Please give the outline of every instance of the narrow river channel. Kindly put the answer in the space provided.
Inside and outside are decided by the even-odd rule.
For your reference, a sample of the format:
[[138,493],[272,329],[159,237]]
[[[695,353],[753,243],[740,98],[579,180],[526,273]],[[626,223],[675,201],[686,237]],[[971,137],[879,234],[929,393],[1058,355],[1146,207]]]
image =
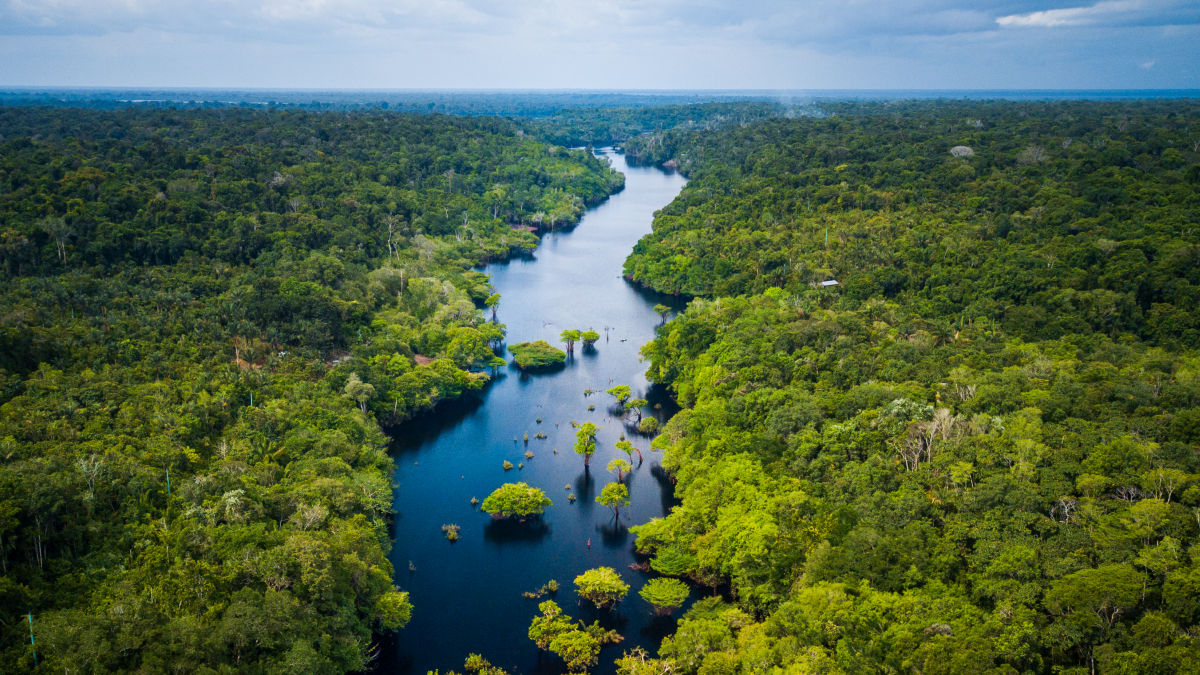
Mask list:
[[[546,234],[533,257],[487,267],[501,300],[497,318],[507,326],[509,343],[541,339],[556,345],[564,328],[593,329],[602,335],[593,354],[580,351],[558,372],[529,376],[511,367],[478,399],[447,406],[428,418],[408,424],[395,442],[394,548],[391,556],[398,586],[410,592],[414,608],[411,623],[383,648],[377,672],[422,673],[436,669],[461,671],[466,654],[475,652],[513,673],[557,673],[563,670],[557,658],[540,655],[526,633],[539,601],[521,597],[555,578],[560,586],[554,598],[570,616],[590,622],[597,619],[624,634],[625,642],[602,651],[599,673],[612,672],[611,661],[627,649],[640,644],[652,652],[663,635],[674,628],[674,619],[653,617],[651,607],[636,595],[648,576],[629,567],[635,560],[630,526],[664,514],[671,504],[671,489],[658,472],[659,454],[650,452],[648,438],[637,435],[609,410],[613,399],[603,391],[615,384],[630,384],[636,395],[649,397],[638,348],[652,339],[660,318],[652,309],[655,303],[671,301],[634,288],[621,277],[622,262],[636,241],[650,231],[653,213],[673,200],[686,182],[679,174],[628,166],[620,153],[603,153],[626,178],[625,190],[587,212],[574,230]],[[541,488],[554,502],[540,523],[496,523],[470,504],[504,483],[519,481]],[[612,566],[632,586],[629,595],[612,613],[578,605],[572,580],[585,569]],[[643,451],[644,461],[627,480],[632,502],[615,522],[612,512],[594,501],[601,488],[616,477],[605,470],[610,460],[625,456],[613,446],[623,432]],[[590,471],[585,473],[582,457],[574,453],[572,421],[591,421],[601,427]],[[459,541],[447,542],[440,526],[450,523],[461,526]],[[502,469],[505,460],[524,468]]]

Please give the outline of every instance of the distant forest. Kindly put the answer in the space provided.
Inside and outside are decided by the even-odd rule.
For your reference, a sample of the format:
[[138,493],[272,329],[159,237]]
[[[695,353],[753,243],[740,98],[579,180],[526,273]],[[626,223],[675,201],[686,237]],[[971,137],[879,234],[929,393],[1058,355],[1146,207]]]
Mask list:
[[[32,613],[41,671],[352,672],[370,664],[375,634],[402,628],[413,610],[386,557],[392,490],[384,429],[419,421],[436,403],[485,387],[505,333],[481,311],[496,300],[478,264],[532,251],[538,232],[568,225],[624,184],[622,176],[578,146],[618,144],[636,161],[678,167],[691,181],[625,261],[630,281],[691,300],[643,349],[650,380],[667,387],[682,408],[652,442],[682,501],[667,517],[636,526],[637,547],[655,574],[684,581],[702,594],[655,655],[611,646],[602,655],[622,673],[1194,673],[1200,657],[1200,103],[1193,101],[825,101],[797,107],[774,101],[596,100],[589,94],[551,105],[537,98],[503,111],[485,94],[456,103],[448,92],[420,104],[471,116],[368,110],[128,107],[124,104],[0,107],[0,662],[17,671],[34,671],[27,618]],[[498,675],[477,659],[466,670]]]

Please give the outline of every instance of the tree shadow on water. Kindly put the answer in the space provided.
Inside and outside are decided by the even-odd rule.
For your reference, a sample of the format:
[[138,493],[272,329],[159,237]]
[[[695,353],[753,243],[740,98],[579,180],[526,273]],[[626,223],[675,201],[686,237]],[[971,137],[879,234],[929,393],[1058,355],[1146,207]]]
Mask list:
[[611,518],[606,524],[596,525],[596,530],[601,534],[601,543],[607,548],[619,549],[626,547],[630,534],[629,529],[622,523]]
[[484,538],[486,542],[496,545],[515,544],[536,544],[549,535],[551,531],[550,526],[540,518],[527,519],[523,522],[517,518],[491,520],[484,528]]
[[574,482],[574,492],[579,503],[581,509],[589,512],[594,505],[595,493],[595,480],[590,471],[585,471],[577,476]]
[[661,642],[663,638],[674,633],[677,625],[677,619],[672,615],[659,615],[655,614],[640,630],[639,633],[645,641],[657,644]]
[[660,465],[656,464],[651,467],[650,473],[660,487],[661,505],[663,514],[669,513],[672,507],[679,505],[682,502],[675,496],[674,491],[675,485],[670,475]]

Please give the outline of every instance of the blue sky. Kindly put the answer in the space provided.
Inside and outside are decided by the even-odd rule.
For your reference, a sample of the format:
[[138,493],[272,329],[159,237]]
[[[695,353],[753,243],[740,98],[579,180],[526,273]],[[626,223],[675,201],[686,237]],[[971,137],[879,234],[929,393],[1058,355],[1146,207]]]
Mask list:
[[363,88],[535,88],[770,89],[853,88],[1200,88],[1200,0],[1122,0],[1043,2],[1015,0],[377,0],[0,0],[0,85]]

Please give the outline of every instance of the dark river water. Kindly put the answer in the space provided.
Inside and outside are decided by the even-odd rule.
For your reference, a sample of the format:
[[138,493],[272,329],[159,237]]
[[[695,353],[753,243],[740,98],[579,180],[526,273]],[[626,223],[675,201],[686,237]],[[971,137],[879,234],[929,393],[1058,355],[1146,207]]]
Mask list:
[[[567,328],[594,329],[602,335],[593,354],[581,350],[558,372],[528,376],[510,367],[479,398],[441,408],[435,414],[404,426],[395,441],[395,546],[391,556],[398,586],[410,593],[414,608],[411,623],[382,647],[377,672],[421,674],[433,669],[462,671],[463,659],[473,651],[513,673],[559,673],[565,671],[557,657],[540,654],[526,633],[539,601],[521,597],[554,578],[561,587],[554,598],[573,618],[598,620],[626,636],[621,644],[604,648],[597,673],[612,672],[611,661],[637,644],[653,652],[664,634],[674,629],[674,619],[653,617],[651,607],[636,594],[649,576],[634,569],[634,538],[627,527],[665,514],[672,504],[671,488],[657,469],[661,458],[609,408],[614,399],[603,391],[615,384],[630,384],[636,394],[650,399],[638,348],[652,339],[660,318],[651,307],[671,300],[636,289],[621,277],[622,262],[638,238],[650,231],[653,213],[670,202],[686,183],[681,176],[653,168],[630,168],[620,154],[606,153],[614,167],[626,175],[626,189],[589,211],[574,230],[546,234],[533,257],[487,267],[500,298],[498,319],[507,326],[509,343],[541,339],[561,347],[558,335]],[[543,489],[554,502],[540,522],[496,523],[469,503],[473,496],[481,500],[501,484],[518,480]],[[610,510],[594,501],[601,488],[616,477],[605,470],[610,460],[625,456],[613,446],[623,432],[643,451],[644,461],[627,480],[632,502],[616,522]],[[613,566],[631,586],[629,596],[610,613],[577,604],[573,578],[596,566]],[[582,457],[574,453],[572,420],[600,425],[597,450],[586,473]],[[461,526],[460,540],[449,543],[440,528],[449,522]],[[505,460],[525,468],[502,469]],[[663,417],[665,410],[647,410]]]

